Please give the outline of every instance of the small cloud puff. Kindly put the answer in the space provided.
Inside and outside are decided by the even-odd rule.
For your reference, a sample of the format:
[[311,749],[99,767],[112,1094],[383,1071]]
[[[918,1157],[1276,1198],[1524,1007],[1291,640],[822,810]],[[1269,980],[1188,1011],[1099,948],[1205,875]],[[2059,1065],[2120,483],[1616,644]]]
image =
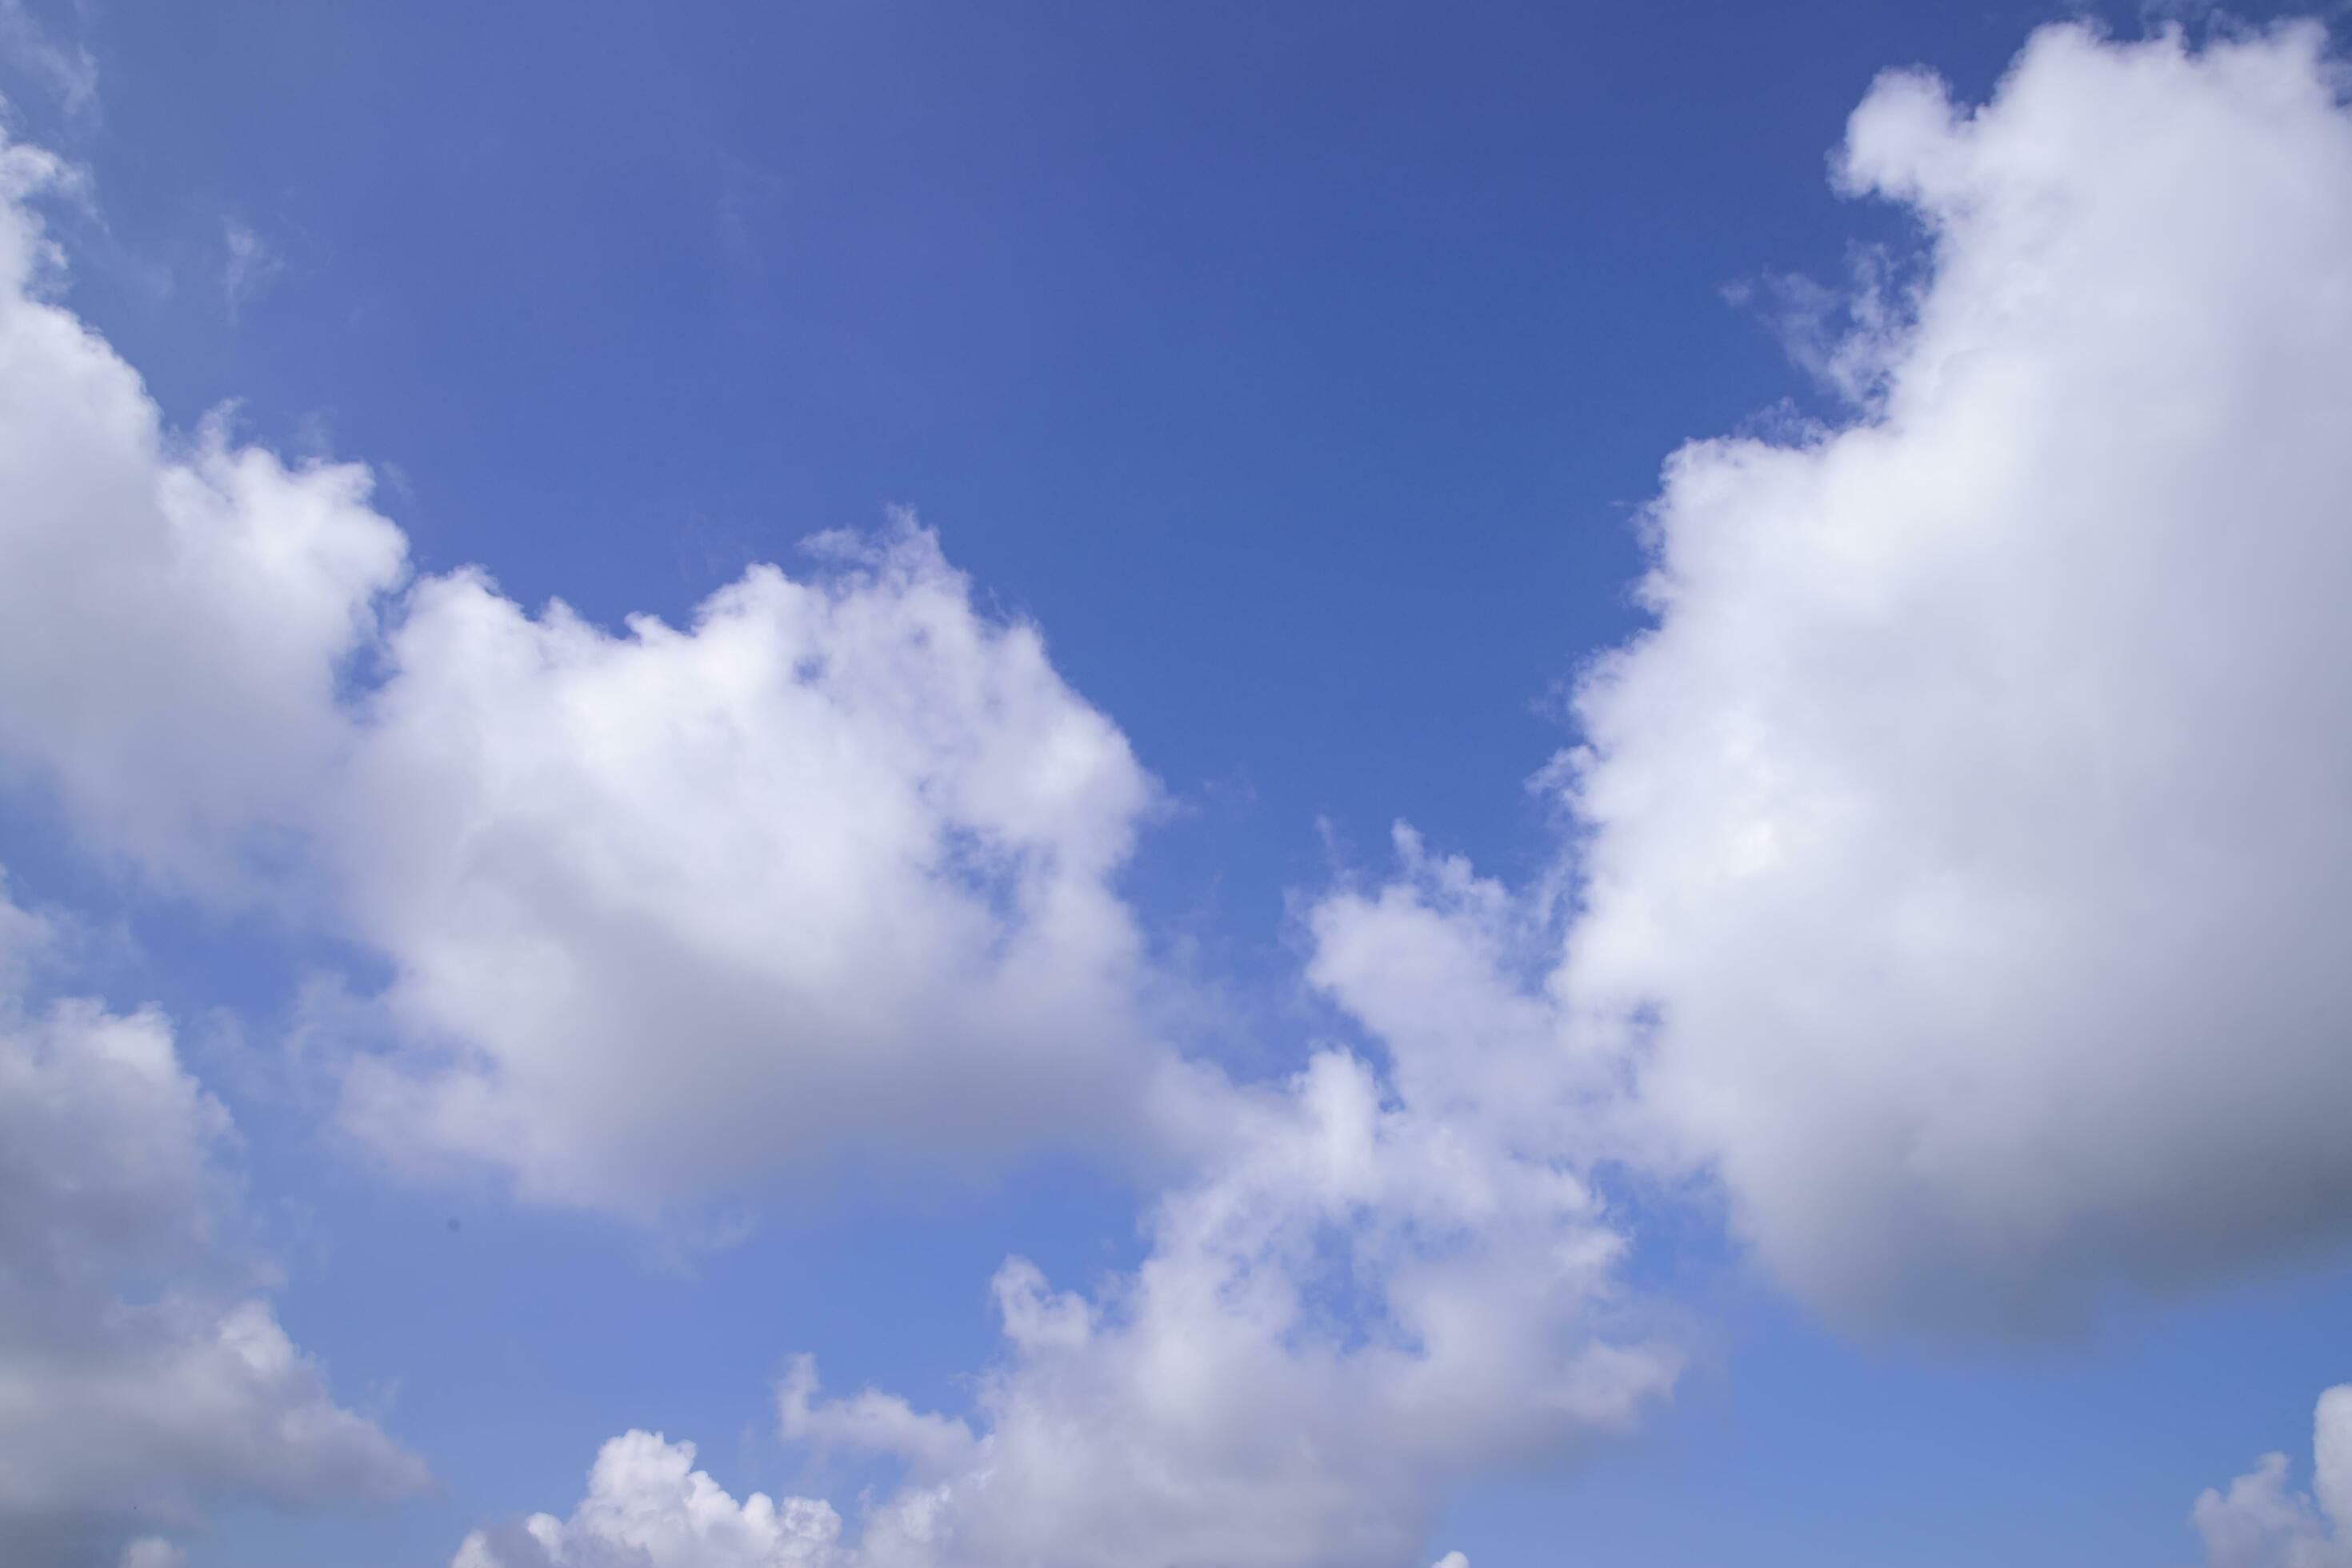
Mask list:
[[2352,1384],[2330,1388],[2320,1397],[2315,1417],[2314,1493],[2295,1493],[2288,1483],[2289,1459],[2281,1452],[2264,1456],[2254,1469],[2233,1481],[2226,1490],[2210,1489],[2198,1499],[2190,1519],[2205,1550],[2205,1568],[2345,1568],[2352,1563]]

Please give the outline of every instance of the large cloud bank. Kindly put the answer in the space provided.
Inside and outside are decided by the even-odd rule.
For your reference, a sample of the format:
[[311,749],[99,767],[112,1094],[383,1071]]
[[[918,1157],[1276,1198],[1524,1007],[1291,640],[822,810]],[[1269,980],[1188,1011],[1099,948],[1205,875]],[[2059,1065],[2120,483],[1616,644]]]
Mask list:
[[1851,383],[1874,389],[1854,422],[1790,441],[1717,439],[1678,452],[1648,520],[1655,563],[1642,589],[1657,625],[1590,673],[1576,704],[1588,742],[1560,770],[1581,835],[1581,901],[1553,994],[1635,1064],[1643,1117],[1673,1155],[1719,1173],[1743,1232],[1796,1291],[1846,1319],[1931,1324],[2030,1323],[2083,1310],[2105,1289],[2161,1287],[2330,1243],[2352,1232],[2352,991],[2343,982],[2352,917],[2352,712],[2340,689],[2352,648],[2352,128],[2315,26],[2190,48],[2176,36],[2124,46],[2067,26],[2038,34],[1987,106],[1967,110],[1918,74],[1882,78],[1855,113],[1836,170],[1847,189],[1906,205],[1927,234],[1926,277],[1894,318],[1845,347]]
[[637,1213],[845,1152],[948,1161],[998,1157],[1055,1139],[1130,1137],[1166,1065],[1139,1018],[1138,935],[1111,884],[1154,791],[1118,731],[1061,683],[1034,628],[982,614],[929,535],[906,521],[877,542],[831,542],[812,581],[760,567],[710,598],[686,629],[641,617],[616,636],[555,605],[530,616],[472,570],[409,582],[403,534],[368,506],[368,475],[354,465],[289,466],[211,424],[191,440],[172,437],[132,369],[58,301],[63,265],[29,201],[68,174],[38,150],[0,145],[0,770],[41,795],[103,855],[184,894],[288,908],[383,954],[393,1050],[353,1062],[345,1106],[351,1124],[404,1164],[489,1163],[531,1196]]
[[[0,1538],[11,1563],[68,1565],[100,1561],[136,1532],[189,1525],[208,1500],[258,1500],[292,1507],[386,1500],[424,1485],[425,1468],[365,1419],[334,1404],[315,1364],[291,1343],[261,1294],[259,1272],[239,1255],[236,1192],[218,1164],[231,1131],[226,1113],[179,1065],[170,1024],[153,1010],[120,1015],[86,997],[30,1005],[21,992],[48,938],[47,923],[0,900]],[[156,1562],[164,1543],[145,1535],[131,1549]]]

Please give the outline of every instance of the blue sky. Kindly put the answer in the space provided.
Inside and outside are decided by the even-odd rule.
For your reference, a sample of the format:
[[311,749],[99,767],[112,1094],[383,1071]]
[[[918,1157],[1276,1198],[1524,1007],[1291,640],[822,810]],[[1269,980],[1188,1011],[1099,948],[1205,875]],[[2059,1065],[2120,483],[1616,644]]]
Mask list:
[[[237,1131],[204,1153],[228,1205],[202,1225],[314,1357],[334,1401],[430,1470],[357,1505],[306,1486],[135,1476],[0,1530],[62,1562],[114,1563],[158,1497],[163,1533],[195,1564],[446,1563],[524,1515],[571,1513],[599,1446],[633,1428],[690,1440],[735,1496],[828,1497],[851,1540],[927,1460],[860,1455],[822,1407],[780,1430],[777,1380],[811,1352],[825,1388],[981,1420],[1002,1335],[987,1281],[1009,1254],[1115,1317],[1156,1208],[1255,1171],[1223,1129],[1328,1047],[1440,1128],[1453,1046],[1408,1041],[1424,1009],[1449,1021],[1537,1011],[1548,1048],[1637,1086],[1553,1146],[1466,1089],[1502,1170],[1573,1170],[1609,1195],[1606,1219],[1527,1215],[1528,1236],[1625,1237],[1595,1300],[1662,1377],[1605,1419],[1464,1415],[1455,1449],[1404,1444],[1340,1476],[1388,1530],[1385,1465],[1417,1478],[1389,1532],[1266,1561],[1554,1563],[2184,1563],[2200,1551],[2189,1515],[2269,1450],[2308,1486],[2313,1403],[2352,1373],[2352,1192],[2328,1132],[2350,1111],[2339,982],[2344,581],[2330,374],[2352,210],[2333,99],[2280,131],[2214,53],[2172,73],[2123,43],[2053,47],[1949,177],[1882,72],[1919,67],[1984,104],[2038,27],[2091,16],[2118,41],[2155,24],[2131,6],[0,5],[7,136],[75,178],[10,196],[58,244],[63,268],[27,297],[68,310],[142,377],[165,428],[372,470],[414,581],[479,563],[520,610],[558,598],[612,636],[696,608],[755,563],[890,616],[943,592],[992,701],[892,695],[826,731],[772,736],[785,770],[827,749],[890,758],[903,723],[952,756],[907,796],[990,862],[932,916],[853,862],[772,909],[721,874],[771,828],[861,845],[858,788],[671,854],[643,836],[734,796],[643,782],[634,748],[695,759],[698,665],[541,705],[465,644],[400,726],[438,626],[389,566],[362,588],[383,628],[327,650],[320,702],[352,724],[246,826],[197,847],[177,812],[219,752],[277,755],[205,719],[217,678],[47,553],[6,558],[26,604],[58,605],[80,631],[5,644],[7,896],[55,931],[21,1015],[98,995],[116,1015],[153,1002]],[[513,995],[464,993],[472,931],[503,973],[579,942],[583,973],[705,940],[704,911],[864,954],[875,974],[801,1013],[673,1005],[717,994],[736,957],[679,983],[622,976],[581,1076],[641,1067],[658,1126],[614,1104],[530,1100]],[[1857,816],[1765,833],[1781,889],[1715,886],[1663,847],[1753,800],[1677,786],[1714,776],[1675,714],[1751,723]],[[537,883],[421,874],[439,843],[415,801],[499,821],[571,903],[614,843],[684,870],[618,949]],[[1734,432],[1827,452],[1840,431],[1895,430],[1879,489],[1829,456],[1784,492],[1726,459],[1662,480],[1684,443]],[[1930,365],[1994,363],[2082,429],[1936,420]],[[1378,1202],[1316,1247],[1363,1246],[1335,1354],[1409,1320]],[[2218,131],[2176,212],[2075,118]],[[490,1133],[401,1121],[399,1086],[485,1060]],[[2214,308],[2173,358],[2136,359],[2133,331],[2061,333],[2132,299]],[[0,473],[4,527],[37,543],[84,525],[27,458]],[[1838,935],[1927,923],[1954,970],[1821,961]],[[1819,539],[1929,534],[1948,511],[1966,545],[1882,579]],[[206,731],[100,778],[44,688],[106,733]],[[925,986],[1032,942],[1063,986],[931,995]],[[1426,942],[1493,950],[1492,992],[1410,994]],[[1968,1085],[1944,1121],[1823,1040],[1927,1063],[1920,1081]],[[194,670],[176,700],[149,678],[68,683],[61,667],[157,638],[154,666]],[[1085,778],[1001,808],[992,759],[1087,754]],[[2189,23],[2283,81],[2317,57],[2251,22]],[[2057,297],[2053,348],[2013,323],[1969,338],[2008,278]],[[1453,1214],[1444,1267],[1505,1271],[1525,1235]],[[782,1061],[898,1046],[906,1065],[772,1079],[705,1038]],[[1597,1045],[1592,996],[1663,1003],[1663,1043]],[[2047,179],[2061,239],[2019,241],[1981,214]],[[947,1562],[1024,1561],[1017,1530],[976,1517]],[[1957,1128],[1964,1159],[1923,1136],[1883,1169],[1853,1128]],[[1596,659],[1664,617],[1622,688],[1580,699]],[[2308,292],[2311,363],[2248,295]],[[1475,1331],[1581,1344],[1591,1319],[1513,1317]],[[1557,753],[1595,737],[1617,771],[1563,793]],[[1193,1104],[1150,1074],[1190,1063],[1237,1098]],[[440,773],[435,736],[490,735],[478,773]],[[885,541],[846,564],[801,545],[835,529]],[[1881,592],[1911,609],[1857,632],[1840,607]],[[1645,605],[1644,541],[1688,580]],[[1160,1542],[1099,1545],[1096,1561],[1194,1562]],[[64,409],[28,355],[16,407]],[[501,737],[549,724],[547,750],[500,762]],[[1047,670],[988,639],[1032,626]]]

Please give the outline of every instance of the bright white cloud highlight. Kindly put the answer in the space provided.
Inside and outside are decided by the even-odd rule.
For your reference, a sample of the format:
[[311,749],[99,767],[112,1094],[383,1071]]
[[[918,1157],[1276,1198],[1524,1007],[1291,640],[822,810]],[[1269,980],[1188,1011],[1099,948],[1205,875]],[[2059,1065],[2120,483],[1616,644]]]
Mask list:
[[2315,1419],[2315,1496],[2294,1492],[2288,1482],[2289,1460],[2282,1452],[2263,1456],[2254,1470],[2235,1479],[2225,1491],[2210,1489],[2199,1498],[2190,1518],[2205,1550],[2206,1568],[2345,1568],[2352,1563],[2352,1384],[2331,1388],[2320,1397]]
[[27,201],[67,176],[53,158],[20,145],[0,151],[0,774],[48,796],[100,855],[213,899],[268,898],[376,949],[390,967],[388,1052],[354,1060],[346,1107],[352,1125],[403,1163],[488,1163],[533,1197],[637,1213],[856,1150],[880,1157],[971,1163],[1055,1142],[1132,1140],[1171,1065],[1139,1019],[1139,941],[1113,884],[1155,790],[1118,730],[1060,681],[1034,627],[983,613],[928,534],[905,519],[881,542],[820,541],[820,570],[804,581],[762,566],[709,598],[685,629],[641,616],[616,636],[556,605],[529,615],[473,570],[407,584],[403,534],[368,507],[368,476],[355,466],[289,467],[212,422],[192,440],[172,437],[133,371],[56,300],[62,264]]
[[780,1508],[763,1494],[755,1493],[740,1505],[707,1474],[693,1468],[696,1450],[692,1443],[668,1443],[659,1435],[635,1430],[605,1444],[591,1470],[587,1496],[567,1521],[539,1514],[509,1531],[475,1531],[461,1546],[450,1568],[800,1568],[835,1562],[841,1521],[826,1504],[792,1498]]
[[[366,1420],[333,1404],[317,1366],[288,1340],[234,1247],[235,1194],[218,1170],[217,1152],[231,1133],[226,1112],[180,1068],[168,1022],[152,1010],[120,1016],[86,998],[28,1008],[17,998],[21,950],[0,969],[0,1542],[26,1567],[92,1562],[142,1528],[191,1523],[207,1499],[257,1499],[291,1507],[385,1500],[424,1485],[425,1468]],[[124,1548],[125,1563],[172,1563],[166,1542],[138,1541]],[[0,930],[37,940],[40,924],[8,905]]]
[[2336,1241],[2352,1232],[2352,993],[2343,983],[2352,918],[2352,715],[2339,689],[2352,640],[2352,127],[2316,26],[2188,48],[2177,36],[2123,46],[2066,26],[2037,35],[1989,104],[1969,111],[1918,74],[1885,77],[1855,112],[1837,168],[1845,188],[1909,207],[1931,247],[1907,328],[1864,322],[1874,400],[1853,423],[1791,441],[1717,439],[1678,452],[1647,521],[1655,563],[1642,589],[1657,626],[1591,671],[1577,699],[1587,744],[1561,771],[1580,832],[1583,904],[1555,991],[1639,1064],[1641,1105],[1684,1160],[1718,1171],[1743,1231],[1793,1289],[1842,1318],[1954,1325],[2076,1312],[2109,1286],[2161,1288]]
[[386,648],[392,672],[369,702],[331,842],[356,927],[401,964],[389,1001],[415,1040],[449,1044],[446,1059],[362,1063],[352,1112],[385,1139],[507,1162],[540,1194],[627,1208],[769,1165],[874,1146],[933,1158],[1017,1149],[1070,1131],[1080,1110],[1126,1124],[1156,1058],[1139,1047],[1137,933],[1110,884],[1152,791],[1120,734],[1058,680],[1034,630],[982,617],[928,534],[908,526],[871,550],[839,544],[835,572],[815,584],[760,567],[706,603],[689,630],[642,618],[615,638],[555,606],[534,619],[470,574],[421,584]]

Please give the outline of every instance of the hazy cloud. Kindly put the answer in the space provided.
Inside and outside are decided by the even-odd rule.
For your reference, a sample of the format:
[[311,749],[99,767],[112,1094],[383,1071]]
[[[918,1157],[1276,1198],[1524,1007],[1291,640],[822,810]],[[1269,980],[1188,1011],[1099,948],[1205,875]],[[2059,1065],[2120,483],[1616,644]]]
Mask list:
[[34,79],[55,96],[68,114],[81,114],[97,107],[99,73],[96,60],[87,47],[78,43],[61,43],[34,17],[22,0],[0,0],[0,58]]
[[[168,1022],[152,1009],[120,1015],[86,997],[29,1005],[13,990],[0,999],[0,1533],[14,1563],[35,1568],[94,1562],[133,1535],[193,1522],[208,1500],[260,1500],[292,1507],[388,1500],[425,1484],[425,1468],[366,1420],[333,1404],[318,1367],[289,1341],[258,1291],[262,1275],[237,1246],[236,1193],[217,1162],[231,1132],[227,1112],[181,1068]],[[122,1548],[126,1568],[176,1562],[167,1542],[140,1539]]]

